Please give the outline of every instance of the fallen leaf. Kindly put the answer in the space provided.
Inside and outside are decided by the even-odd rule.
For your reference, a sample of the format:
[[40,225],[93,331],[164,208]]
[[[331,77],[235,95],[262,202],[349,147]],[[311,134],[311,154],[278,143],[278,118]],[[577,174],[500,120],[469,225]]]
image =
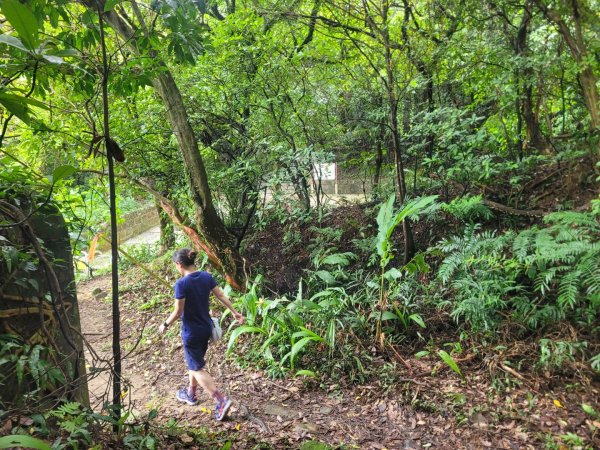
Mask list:
[[559,400],[555,399],[553,401],[554,405],[558,408],[563,408],[563,406]]
[[33,420],[31,418],[27,417],[21,417],[19,423],[21,424],[19,425],[29,426],[33,424]]
[[12,429],[12,420],[10,419],[8,419],[4,424],[0,430],[4,433],[2,434],[10,434],[10,430]]
[[189,444],[193,442],[195,440],[190,435],[186,434],[185,434],[181,436],[180,435],[180,440],[184,443]]

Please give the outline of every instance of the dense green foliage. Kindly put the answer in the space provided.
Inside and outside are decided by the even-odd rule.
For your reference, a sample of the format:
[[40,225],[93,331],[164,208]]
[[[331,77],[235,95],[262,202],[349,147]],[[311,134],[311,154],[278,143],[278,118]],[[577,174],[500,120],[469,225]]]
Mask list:
[[[600,43],[597,0],[451,1],[254,0],[250,1],[92,0],[0,0],[0,199],[33,214],[50,200],[59,206],[69,226],[76,258],[90,250],[90,242],[108,219],[105,134],[100,93],[103,79],[99,13],[105,22],[111,136],[122,150],[117,167],[119,215],[156,202],[170,221],[181,226],[197,248],[217,228],[227,251],[259,256],[257,236],[270,233],[274,243],[265,250],[280,264],[276,269],[249,261],[248,290],[235,298],[249,322],[229,332],[228,350],[244,365],[257,364],[274,377],[293,375],[322,380],[325,374],[352,382],[364,382],[377,371],[392,382],[407,354],[432,355],[464,380],[467,376],[454,359],[467,344],[476,352],[488,351],[510,339],[529,340],[539,356],[527,368],[559,373],[576,361],[596,376],[600,368],[600,242],[598,182],[600,136],[598,83]],[[61,381],[50,365],[51,350],[1,335],[0,366],[15,366],[20,379],[32,379],[39,395]],[[69,402],[51,414],[69,434],[63,445],[92,444],[90,426],[128,427]],[[34,270],[33,257],[2,238],[0,261],[10,271],[18,266]],[[335,224],[334,202],[361,200],[360,215]],[[133,426],[123,444],[130,448],[155,447],[155,437]],[[332,162],[345,178],[333,187],[318,175],[321,167]],[[294,289],[273,289],[290,264]],[[155,246],[133,249],[136,259],[149,262],[156,254]],[[47,435],[43,416],[35,430]],[[337,196],[345,182],[352,195]],[[159,301],[144,302],[144,310],[153,310]],[[227,276],[232,266],[217,266]],[[27,202],[17,199],[25,190]]]
[[454,292],[451,316],[463,320],[475,329],[494,329],[503,311],[511,311],[515,320],[523,322],[529,329],[535,329],[571,317],[590,325],[596,321],[599,309],[600,275],[598,238],[599,232],[597,215],[568,212],[561,212],[546,216],[545,221],[551,225],[541,229],[533,227],[517,234],[509,230],[498,237],[492,232],[478,232],[478,225],[468,226],[463,236],[446,239],[437,247],[447,255],[439,268],[438,276],[442,283],[451,287]]

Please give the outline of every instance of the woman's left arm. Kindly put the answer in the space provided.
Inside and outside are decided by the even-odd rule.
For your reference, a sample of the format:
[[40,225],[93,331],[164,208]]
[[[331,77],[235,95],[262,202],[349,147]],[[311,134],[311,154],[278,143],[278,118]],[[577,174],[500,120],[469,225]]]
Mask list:
[[212,289],[212,292],[219,301],[233,313],[233,315],[239,324],[243,324],[245,320],[244,316],[237,311],[232,304],[230,300],[219,286]]
[[174,303],[174,307],[173,311],[167,319],[160,325],[159,330],[160,333],[164,333],[167,328],[174,322],[180,318],[184,310],[185,299],[175,299]]

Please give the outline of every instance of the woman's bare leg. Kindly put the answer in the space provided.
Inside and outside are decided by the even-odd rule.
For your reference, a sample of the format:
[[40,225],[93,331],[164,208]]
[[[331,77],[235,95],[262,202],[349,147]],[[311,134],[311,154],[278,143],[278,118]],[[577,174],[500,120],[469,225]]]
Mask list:
[[231,400],[226,396],[219,392],[211,375],[206,370],[202,370],[198,371],[190,371],[193,375],[197,382],[216,402],[215,414],[216,420],[222,421],[227,415],[227,413],[231,405]]
[[197,381],[192,371],[188,371],[189,381],[189,385],[188,392],[191,398],[196,396],[196,389],[198,385]]
[[205,370],[200,370],[196,371],[189,371],[190,379],[190,385],[193,386],[197,384],[201,386],[211,397],[214,397],[216,393],[218,393],[214,380],[210,374]]

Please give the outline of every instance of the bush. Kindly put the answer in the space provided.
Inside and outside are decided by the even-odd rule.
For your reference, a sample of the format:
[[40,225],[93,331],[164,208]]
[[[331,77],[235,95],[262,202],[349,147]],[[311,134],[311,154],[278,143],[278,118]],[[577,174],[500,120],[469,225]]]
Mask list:
[[532,329],[540,328],[559,320],[583,320],[585,324],[592,324],[597,316],[600,305],[600,246],[598,239],[600,232],[596,213],[561,212],[551,214],[545,217],[546,228],[533,227],[517,234],[510,231],[498,236],[489,231],[479,232],[479,225],[469,225],[462,237],[455,237],[442,241],[434,250],[446,255],[439,269],[438,278],[442,285],[451,287],[452,300],[444,300],[443,304],[451,304],[452,316],[457,320],[463,320],[474,330],[493,330],[498,324],[503,310],[511,311],[513,319]]

